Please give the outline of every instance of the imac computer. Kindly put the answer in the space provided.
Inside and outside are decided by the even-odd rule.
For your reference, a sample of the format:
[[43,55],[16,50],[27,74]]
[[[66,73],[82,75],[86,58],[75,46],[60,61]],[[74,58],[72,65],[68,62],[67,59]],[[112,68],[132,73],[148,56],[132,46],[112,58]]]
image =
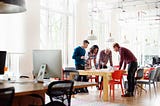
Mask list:
[[38,80],[40,80],[52,78],[60,78],[61,80],[62,76],[62,55],[61,50],[33,50],[33,77]]
[[0,74],[3,75],[4,74],[4,70],[6,58],[6,51],[0,51]]

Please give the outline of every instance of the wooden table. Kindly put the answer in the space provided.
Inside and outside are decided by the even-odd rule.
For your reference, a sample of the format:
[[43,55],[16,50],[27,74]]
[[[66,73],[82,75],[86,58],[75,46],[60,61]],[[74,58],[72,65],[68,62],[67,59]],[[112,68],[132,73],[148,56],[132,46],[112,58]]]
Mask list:
[[[48,85],[50,83],[45,84],[47,83],[43,83],[27,82],[17,82],[13,83],[6,81],[4,81],[4,82],[0,84],[0,88],[4,88],[11,87],[11,86],[15,88],[15,95],[14,99],[13,106],[28,106],[28,105],[33,103],[39,105],[39,103],[41,103],[40,101],[29,96],[27,95],[32,94],[37,94],[41,95],[45,100],[45,92],[47,91]],[[75,80],[74,85],[73,89],[74,88],[80,88],[85,87],[94,86],[98,85],[96,83],[86,82],[76,82]]]
[[[104,77],[103,78],[103,95],[102,99],[105,101],[109,100],[108,99],[108,82],[110,78],[111,74],[113,71],[107,71],[107,68],[106,70],[104,69],[102,70],[78,70],[80,76],[81,75],[96,75]],[[70,79],[74,79],[73,78],[74,73],[71,73],[70,75]]]

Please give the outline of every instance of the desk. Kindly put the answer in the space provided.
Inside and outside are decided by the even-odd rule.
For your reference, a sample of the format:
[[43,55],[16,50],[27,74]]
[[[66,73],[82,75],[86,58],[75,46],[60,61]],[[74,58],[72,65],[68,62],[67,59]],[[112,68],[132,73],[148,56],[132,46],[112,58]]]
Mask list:
[[[96,75],[104,77],[103,78],[103,95],[102,99],[105,101],[109,100],[108,99],[108,82],[110,78],[108,78],[112,75],[110,74],[114,71],[109,71],[102,69],[104,70],[84,70],[86,71],[82,70],[78,70],[80,76],[81,75]],[[70,74],[70,79],[73,79],[73,74],[74,73]]]
[[[12,83],[5,81],[1,84],[0,83],[0,88],[4,88],[11,87],[11,86],[15,87],[15,95],[13,103],[13,106],[28,106],[29,102],[30,104],[32,103],[36,103],[37,105],[42,102],[38,101],[37,100],[32,98],[33,97],[28,97],[27,95],[35,93],[35,94],[39,94],[40,95],[45,99],[45,93],[47,90],[48,85],[44,83],[45,84],[41,83],[27,82],[21,83],[23,82],[19,83],[15,82],[16,83]],[[76,82],[75,80],[74,85],[73,89],[74,88],[79,88],[91,86],[95,86],[97,85],[96,83],[84,82]]]

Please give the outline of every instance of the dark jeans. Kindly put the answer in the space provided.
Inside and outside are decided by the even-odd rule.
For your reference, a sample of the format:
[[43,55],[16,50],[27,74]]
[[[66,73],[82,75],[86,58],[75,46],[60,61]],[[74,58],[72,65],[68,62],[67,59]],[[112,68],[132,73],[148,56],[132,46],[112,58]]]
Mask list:
[[[83,75],[78,75],[76,79],[78,81],[88,82],[87,76]],[[76,65],[76,70],[84,70],[85,68],[85,66],[81,65]]]
[[105,66],[101,65],[100,65],[100,69],[107,68],[106,64]]
[[[74,79],[77,81],[88,82],[87,76],[83,75],[79,75],[75,77],[78,77]],[[83,65],[76,65],[76,70],[84,70],[85,68],[85,66]],[[88,91],[87,87],[78,89],[75,90],[81,90],[76,92],[81,92],[88,93]]]
[[128,83],[128,92],[132,92],[133,93],[134,92],[135,84],[135,73],[137,69],[137,62],[131,62],[130,64],[129,62],[128,69],[128,73],[127,77]]

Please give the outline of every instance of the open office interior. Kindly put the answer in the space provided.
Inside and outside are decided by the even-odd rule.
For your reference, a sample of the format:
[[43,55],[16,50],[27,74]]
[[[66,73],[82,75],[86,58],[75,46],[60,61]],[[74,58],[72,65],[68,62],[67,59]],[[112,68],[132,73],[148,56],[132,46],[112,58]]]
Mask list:
[[[0,51],[7,51],[6,57],[6,61],[5,65],[8,69],[4,74],[4,78],[9,77],[16,78],[22,75],[28,76],[34,78],[33,73],[34,61],[33,63],[33,50],[61,50],[61,65],[64,70],[67,67],[75,67],[75,62],[73,58],[73,54],[76,47],[82,46],[84,40],[88,40],[90,45],[85,49],[87,54],[90,50],[93,45],[98,45],[99,49],[96,59],[96,64],[98,64],[100,59],[100,51],[108,49],[112,52],[112,66],[118,66],[121,59],[121,55],[115,51],[113,45],[116,41],[119,45],[128,49],[133,53],[137,60],[138,67],[151,68],[159,66],[160,62],[160,0],[25,0],[25,6],[26,10],[24,12],[14,13],[1,13],[1,7],[0,10]],[[99,90],[97,90],[96,86],[88,87],[89,93],[81,93],[75,94],[71,103],[74,106],[78,106],[81,100],[83,106],[92,106],[97,105],[102,106],[106,105],[121,106],[150,106],[148,105],[158,106],[158,102],[160,99],[160,92],[159,87],[156,86],[157,93],[157,97],[154,97],[154,88],[155,87],[151,86],[152,93],[150,98],[148,85],[143,87],[148,91],[146,92],[142,90],[142,95],[136,95],[130,98],[125,98],[121,97],[121,88],[117,85],[115,92],[115,99],[110,98],[106,103],[99,96]],[[110,67],[110,62],[108,62],[107,66]],[[94,64],[93,60],[90,64]],[[126,69],[127,72],[128,65]],[[101,80],[99,77],[99,81]]]

